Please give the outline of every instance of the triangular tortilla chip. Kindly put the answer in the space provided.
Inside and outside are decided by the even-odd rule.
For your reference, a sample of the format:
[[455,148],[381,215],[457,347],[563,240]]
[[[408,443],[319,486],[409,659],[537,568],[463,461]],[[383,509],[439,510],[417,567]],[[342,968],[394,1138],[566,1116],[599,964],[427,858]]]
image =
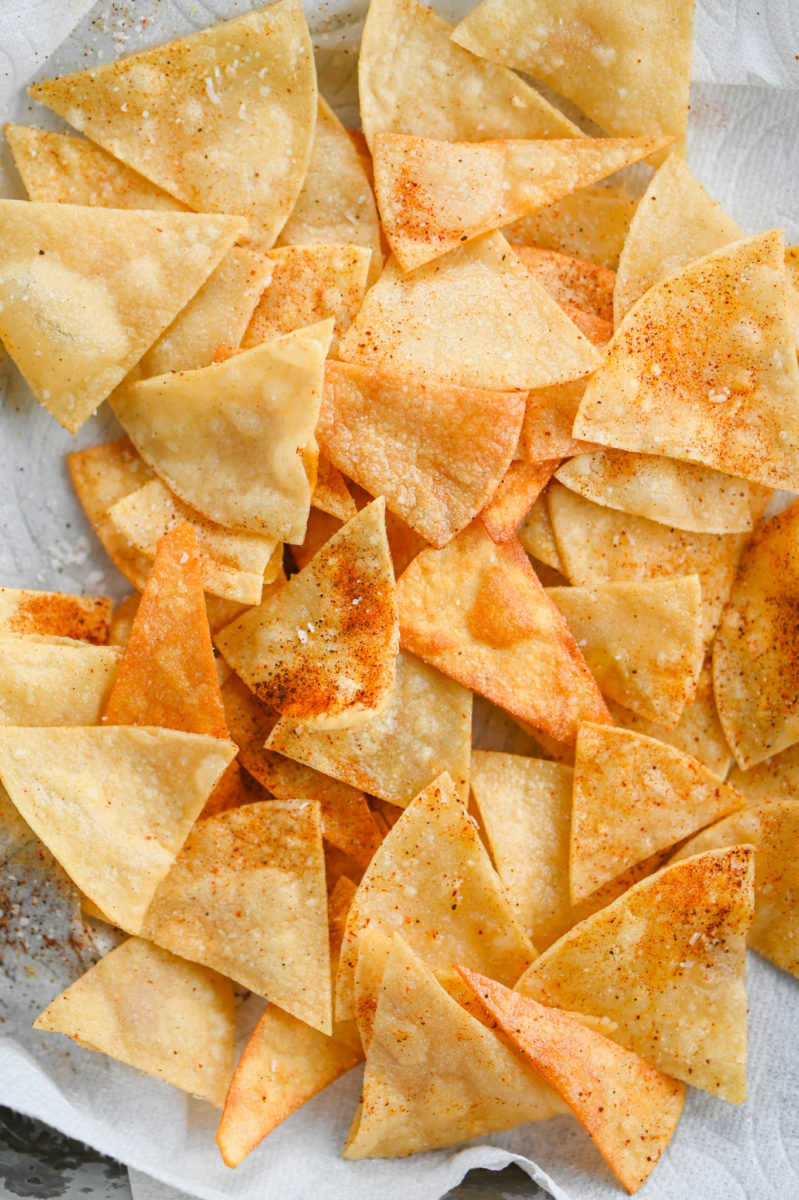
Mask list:
[[0,775],[17,809],[83,892],[115,923],[131,932],[139,933],[145,911],[217,781],[235,754],[235,745],[217,738],[159,728],[49,727],[44,729],[5,727],[0,728]]
[[239,213],[255,218],[264,244],[271,244],[288,217],[301,188],[310,157],[317,109],[316,79],[310,38],[299,0],[281,0],[268,7],[123,59],[31,86],[30,94],[130,166],[196,211]]
[[448,771],[464,801],[467,797],[472,715],[471,692],[414,657],[401,651],[397,657],[394,689],[384,710],[367,723],[342,730],[318,730],[281,719],[269,737],[267,748],[404,808],[435,776]]
[[545,491],[534,502],[526,516],[517,528],[516,535],[520,543],[528,554],[539,563],[543,563],[560,576],[565,575],[564,569],[555,540]]
[[[350,493],[343,475],[328,459],[320,455],[317,464],[317,473],[312,500],[312,507],[335,517],[342,522],[346,522],[355,516],[358,510]],[[318,438],[318,423],[316,434]]]
[[622,513],[586,500],[554,480],[546,491],[549,516],[563,571],[571,584],[582,587],[617,581],[647,580],[676,575],[698,575],[702,591],[703,629],[706,647],[712,641],[731,590],[748,537],[741,534],[724,535],[693,533],[668,527],[645,518]]
[[500,234],[487,235],[406,276],[392,258],[367,294],[363,306],[338,347],[340,359],[408,375],[417,375],[468,387],[509,389],[541,387],[574,379],[594,369],[597,362],[595,350],[523,266]]
[[192,297],[244,229],[240,218],[182,213],[126,211],[96,208],[88,221],[86,207],[0,199],[0,337],[41,404],[71,432],[76,432]]
[[581,720],[610,720],[596,684],[562,617],[543,590],[519,542],[496,545],[481,526],[474,523],[443,550],[424,549],[407,568],[396,585],[402,646],[534,727],[567,744],[573,742]]
[[580,454],[558,468],[556,478],[572,490],[595,503],[649,519],[671,527],[697,532],[720,533],[749,532],[758,518],[765,488],[698,464],[677,461],[661,456],[600,448],[592,452]]
[[483,0],[456,28],[452,40],[486,59],[529,73],[575,102],[598,125],[614,134],[664,133],[676,135],[683,144],[688,116],[694,5],[692,0],[648,0],[645,6],[620,7],[611,0]]
[[559,460],[555,459],[541,463],[531,464],[518,460],[512,461],[490,501],[480,513],[480,520],[494,542],[502,544],[515,539],[517,528],[549,481]]
[[487,138],[532,138],[581,136],[578,128],[515,73],[474,56],[451,41],[452,26],[417,0],[373,0],[369,7],[360,48],[358,82],[363,129],[370,149],[376,132],[403,132],[453,141],[481,141]]
[[[794,334],[788,315],[783,232],[773,231],[734,243],[709,255],[651,288],[627,315],[603,361],[587,385],[574,426],[574,436],[621,448],[695,461],[771,487],[799,491],[799,375]],[[697,325],[702,322],[702,338],[697,338]]]
[[577,329],[596,347],[603,347],[611,340],[613,333],[612,324],[597,317],[590,312],[586,312],[569,302],[557,301],[562,311],[574,324]]
[[121,654],[115,646],[96,646],[66,639],[43,638],[38,635],[0,634],[0,725],[37,726],[91,725],[97,723],[118,670]]
[[610,269],[616,268],[638,200],[622,188],[600,185],[581,190],[514,222],[505,230],[505,234],[515,247],[519,243],[578,257]]
[[799,633],[795,613],[795,596],[799,581],[799,501],[767,522],[755,537],[741,565],[713,647],[714,689],[722,727],[739,765],[744,771],[799,741],[799,701],[795,681]]
[[142,933],[154,942],[223,973],[326,1034],[331,1034],[331,998],[326,889],[319,806],[310,800],[282,802],[268,800],[241,806],[197,823],[147,911]]
[[511,248],[527,269],[533,273],[553,298],[560,304],[569,304],[605,322],[613,322],[613,301],[616,276],[612,270],[582,258],[563,254],[536,246],[514,243]]
[[546,388],[532,390],[528,393],[525,415],[520,436],[519,451],[528,462],[533,463],[579,454],[583,450],[593,449],[593,444],[575,440],[572,435],[572,427],[588,380],[584,378]]
[[[321,401],[323,366],[333,322],[328,322],[278,338],[202,370],[161,376],[119,389],[113,399],[113,409],[144,458],[178,496],[208,518],[232,529],[301,542],[307,521],[311,490],[303,459],[307,447],[315,448],[313,433]],[[209,437],[209,422],[213,422],[213,437]]]
[[6,124],[2,129],[11,149],[15,165],[21,177],[30,200],[38,202],[64,203],[125,209],[140,209],[188,211],[186,206],[90,141],[71,135],[26,126]]
[[354,987],[359,935],[369,925],[389,933],[400,928],[412,949],[433,966],[450,969],[455,961],[470,961],[508,981],[514,981],[534,956],[534,949],[522,929],[473,823],[447,775],[443,775],[415,798],[383,841],[363,877],[348,914],[336,985],[336,1013],[338,1020],[354,1015]]
[[0,589],[0,632],[61,637],[101,645],[107,644],[112,604],[110,597],[77,595],[67,593],[38,591],[5,587]]
[[343,472],[373,494],[385,496],[386,504],[434,546],[442,547],[478,514],[494,493],[511,462],[518,440],[525,400],[524,394],[462,388],[350,364],[327,362],[325,374],[325,388],[316,434],[322,450]]
[[459,967],[460,973],[482,1005],[528,1062],[564,1098],[626,1190],[632,1194],[647,1180],[671,1137],[683,1110],[685,1086],[656,1070],[636,1054],[609,1040],[563,1011],[544,1006],[470,970]]
[[745,770],[735,766],[729,775],[729,782],[745,796],[748,805],[755,806],[771,801],[795,799],[799,791],[799,744],[795,744],[785,750],[772,756],[756,766]]
[[655,174],[637,208],[621,253],[613,299],[614,322],[618,326],[635,302],[656,283],[710,253],[744,237],[743,231],[708,194],[677,155],[671,154]]
[[570,887],[573,903],[582,900],[645,858],[675,845],[684,838],[745,805],[743,796],[694,759],[656,740],[634,732],[585,723],[580,729],[576,745],[571,826]]
[[385,531],[385,502],[381,497],[363,510],[331,538],[308,565],[279,590],[218,634],[215,643],[228,662],[260,698],[286,717],[322,729],[347,727],[371,719],[387,704],[393,687],[399,635],[393,571]]
[[731,815],[708,828],[685,844],[673,858],[677,861],[706,850],[747,843],[755,847],[755,902],[754,919],[747,938],[747,944],[782,968],[799,977],[799,933],[796,898],[799,893],[799,858],[795,850],[799,844],[799,801],[780,800],[749,808]]
[[390,1157],[446,1146],[563,1112],[562,1103],[537,1072],[527,1067],[505,1042],[450,997],[431,971],[397,934],[392,941],[391,956],[383,974],[364,1078],[362,1108],[356,1113],[344,1152],[345,1158]]
[[35,1029],[64,1033],[86,1048],[103,1053],[147,1073],[155,1075],[193,1095],[221,1108],[233,1070],[235,1028],[233,991],[230,980],[139,939],[132,937],[111,951],[51,1003],[33,1024]]
[[517,984],[517,990],[544,1003],[617,1021],[612,1037],[666,1073],[737,1104],[746,1096],[746,1044],[745,939],[753,914],[754,852],[752,846],[737,846],[727,850],[709,851],[657,872],[578,925],[542,954]]
[[702,599],[699,577],[692,575],[646,581],[625,581],[602,584],[589,588],[550,588],[546,592],[563,615],[603,693],[624,706],[668,727],[677,723],[685,706],[694,696],[703,662]]
[[373,139],[375,189],[385,235],[403,271],[411,271],[473,239],[505,225],[644,158],[669,143],[657,138],[622,139],[572,138],[561,140],[438,141],[405,133],[378,132]]

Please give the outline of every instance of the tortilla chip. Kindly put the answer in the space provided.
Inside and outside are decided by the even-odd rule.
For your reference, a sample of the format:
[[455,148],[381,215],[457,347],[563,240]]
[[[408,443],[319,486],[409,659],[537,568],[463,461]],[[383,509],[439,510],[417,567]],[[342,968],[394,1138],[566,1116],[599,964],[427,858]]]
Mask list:
[[572,901],[577,903],[645,858],[667,848],[743,806],[744,798],[695,759],[642,734],[585,723],[580,729],[576,746],[571,827],[570,886]]
[[610,720],[599,690],[560,614],[547,597],[518,541],[497,546],[477,523],[463,532],[444,550],[423,549],[396,584],[402,646],[534,727],[570,745],[582,720]]
[[753,913],[754,849],[750,846],[737,846],[727,850],[707,852],[657,872],[572,929],[542,954],[517,984],[517,990],[546,1004],[610,1018],[618,1023],[612,1038],[670,1075],[737,1104],[746,1098],[746,1046],[745,939]]
[[315,451],[313,435],[321,399],[323,364],[332,325],[328,322],[278,338],[208,368],[134,383],[114,393],[113,409],[144,458],[177,495],[207,518],[232,529],[290,541],[302,541],[309,509],[311,489],[302,456],[309,446]]
[[112,605],[110,597],[76,595],[65,593],[2,587],[0,591],[0,633],[31,634],[59,637],[101,645],[107,644]]
[[319,808],[313,801],[268,801],[242,806],[197,823],[147,911],[143,933],[156,943],[219,971],[322,1032],[331,1034],[331,1000],[326,888]]
[[360,933],[369,926],[390,934],[400,927],[410,947],[432,966],[450,969],[455,961],[466,960],[513,982],[534,957],[534,949],[522,929],[478,835],[476,825],[468,815],[446,773],[415,797],[381,844],[366,871],[349,910],[336,983],[336,1015],[339,1020],[355,1015],[355,972],[358,958]]
[[[654,286],[624,319],[604,360],[587,385],[574,426],[574,435],[625,449],[686,459],[773,487],[799,491],[799,375],[794,336],[788,316],[783,232],[771,231],[718,250]],[[697,324],[702,322],[703,335],[697,339]]]
[[96,646],[66,639],[44,639],[36,635],[4,634],[0,635],[0,725],[56,726],[97,724],[116,675],[121,657],[119,650],[111,646]]
[[549,293],[557,302],[572,305],[605,322],[613,322],[613,301],[616,276],[612,270],[582,258],[566,255],[540,247],[516,243],[511,247],[525,267],[534,274]]
[[86,1048],[103,1053],[221,1107],[233,1071],[235,1026],[233,989],[228,979],[139,939],[132,937],[111,951],[51,1003],[33,1024],[35,1029],[64,1033]]
[[581,190],[514,222],[505,229],[505,235],[516,249],[517,244],[531,245],[584,259],[611,270],[617,265],[638,201],[621,187],[596,186]]
[[588,588],[547,588],[547,594],[563,615],[604,695],[645,717],[671,727],[678,722],[686,704],[693,699],[703,662],[702,597],[698,575],[642,581],[613,582]]
[[534,502],[526,516],[517,528],[516,535],[520,543],[528,554],[560,574],[564,575],[564,569],[555,540],[545,492],[541,494]]
[[377,714],[389,700],[394,680],[394,664],[399,645],[395,587],[384,523],[385,502],[377,499],[333,536],[306,567],[273,595],[217,635],[216,644],[226,659],[259,698],[287,717],[321,729],[334,729],[362,723]]
[[234,745],[214,737],[157,728],[50,727],[41,729],[0,727],[0,775],[16,808],[80,888],[117,925],[138,934],[145,911],[217,781],[235,754]]
[[80,502],[97,535],[117,569],[139,590],[144,588],[151,565],[146,556],[129,544],[126,538],[119,534],[106,514],[113,504],[136,491],[153,478],[153,474],[128,438],[123,438],[113,442],[74,452],[66,457],[72,482]]
[[336,354],[341,334],[348,328],[361,306],[366,288],[370,259],[370,249],[357,245],[320,243],[311,245],[287,246],[269,252],[268,258],[272,271],[241,341],[242,348],[251,348],[279,336],[332,317],[335,325],[329,353]]
[[510,464],[517,444],[524,406],[524,394],[462,388],[393,374],[353,364],[327,362],[324,394],[316,434],[322,450],[340,469],[374,495],[385,495],[387,505],[432,545],[442,547],[477,515],[494,493]]
[[574,379],[594,369],[598,360],[592,347],[517,259],[504,239],[494,232],[456,250],[406,276],[392,258],[376,283],[368,292],[360,312],[340,342],[339,358],[411,376],[431,378],[462,386],[505,390],[541,387]]
[[655,174],[636,211],[620,256],[616,285],[613,297],[614,322],[618,326],[637,300],[655,284],[686,267],[692,262],[744,237],[743,231],[711,198],[677,154],[671,154]]
[[759,514],[765,488],[697,464],[677,461],[661,456],[598,448],[592,452],[581,454],[559,467],[555,475],[561,483],[593,502],[677,528],[696,532],[719,533],[750,532]]
[[748,843],[755,847],[755,881],[754,918],[747,939],[747,944],[785,970],[799,977],[799,934],[796,899],[799,894],[799,860],[795,851],[799,842],[799,801],[779,800],[736,812],[703,831],[680,848],[672,861],[677,861],[706,850]]
[[411,271],[473,239],[497,229],[648,156],[668,143],[661,139],[570,138],[563,140],[440,141],[404,133],[378,132],[373,139],[375,186],[384,232],[402,270]]
[[310,159],[317,109],[316,79],[310,38],[299,0],[280,0],[266,8],[113,62],[31,86],[30,94],[115,156],[189,206],[201,212],[240,213],[254,219],[264,245],[272,244],[296,202]]
[[190,524],[195,531],[201,587],[213,593],[250,606],[261,602],[265,573],[276,550],[280,551],[278,561],[282,566],[282,545],[262,535],[236,532],[206,520],[176,497],[158,479],[152,481],[113,504],[107,511],[107,516],[116,531],[149,560],[153,560],[159,540],[169,530],[182,523]]
[[492,1019],[496,1021],[515,1047],[538,1073],[564,1098],[626,1190],[632,1194],[646,1181],[672,1136],[683,1109],[685,1086],[656,1070],[636,1054],[621,1047],[561,1010],[545,1007],[465,968],[458,970]]
[[[341,473],[328,459],[320,455],[317,464],[317,476],[312,499],[312,507],[335,517],[341,522],[347,522],[356,515],[358,510]],[[319,427],[317,423],[316,434],[318,438]]]
[[533,389],[528,394],[525,415],[520,436],[519,451],[527,462],[535,463],[578,454],[582,451],[593,449],[593,443],[579,442],[572,437],[572,428],[587,381],[583,378],[567,383],[541,389]]
[[531,74],[577,104],[588,117],[610,133],[621,135],[648,133],[673,134],[684,152],[690,86],[694,4],[689,0],[650,0],[644,11],[584,0],[482,0],[455,29],[452,40],[484,58]]
[[612,324],[597,317],[593,314],[582,310],[569,302],[559,301],[559,306],[564,313],[574,324],[577,329],[596,347],[603,347],[610,341],[613,335],[613,329]]
[[383,976],[366,1063],[362,1108],[356,1113],[344,1152],[345,1158],[392,1157],[446,1146],[563,1112],[560,1100],[535,1071],[526,1066],[504,1041],[450,997],[427,965],[417,958],[399,935],[394,936]]
[[0,200],[0,243],[3,265],[0,275],[0,337],[39,401],[68,431],[75,433],[188,302],[241,233],[244,225],[239,218],[168,212],[153,213],[96,208],[88,221],[86,207]]
[[109,645],[116,647],[124,647],[128,639],[140,598],[139,592],[133,592],[118,604],[114,608],[109,626]]
[[773,801],[794,800],[799,790],[799,744],[795,744],[787,749],[767,759],[753,768],[742,770],[736,766],[730,773],[729,782],[743,794],[749,806],[756,806]]
[[707,648],[715,634],[748,538],[742,534],[721,535],[683,531],[595,504],[553,480],[546,493],[549,514],[564,573],[572,585],[585,587],[616,581],[649,580],[678,575],[698,575],[702,591],[703,635]]
[[746,770],[799,741],[799,698],[795,684],[795,666],[799,647],[795,597],[799,581],[796,547],[799,536],[799,501],[762,526],[743,559],[713,649],[714,689],[722,727],[740,768]]
[[400,652],[397,658],[394,689],[384,710],[367,723],[342,730],[318,730],[281,719],[267,741],[268,748],[401,807],[405,807],[422,788],[443,771],[449,772],[464,801],[468,793],[468,773],[471,739],[471,692],[410,655]]
[[480,513],[480,520],[494,542],[503,544],[515,539],[517,529],[533,504],[547,484],[558,462],[557,460],[535,464],[529,464],[520,460],[511,462],[503,478],[490,501]]
[[358,83],[362,124],[370,148],[377,132],[401,132],[452,141],[479,141],[492,138],[535,138],[580,136],[580,129],[513,72],[476,57],[449,40],[453,27],[417,0],[374,0],[369,7],[360,47]]

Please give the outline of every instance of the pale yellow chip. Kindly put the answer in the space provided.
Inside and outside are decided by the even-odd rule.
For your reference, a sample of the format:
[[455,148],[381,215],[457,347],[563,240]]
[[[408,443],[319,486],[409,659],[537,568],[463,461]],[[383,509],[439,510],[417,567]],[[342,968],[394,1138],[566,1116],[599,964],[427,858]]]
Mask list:
[[613,270],[617,265],[638,201],[622,188],[600,185],[579,191],[512,223],[504,232],[512,244],[520,243],[579,257]]
[[394,577],[385,529],[385,502],[381,497],[365,508],[331,538],[305,568],[261,604],[216,635],[217,648],[258,697],[287,718],[320,729],[336,729],[364,723],[378,714],[387,705],[393,688],[399,637]]
[[321,400],[324,362],[333,322],[327,322],[283,336],[207,368],[136,382],[115,392],[113,409],[143,457],[178,496],[208,519],[232,529],[288,541],[302,541],[307,521],[312,491],[303,459],[307,447],[315,449],[314,430]]
[[562,613],[602,691],[623,706],[664,725],[673,726],[678,722],[686,704],[693,699],[703,662],[702,598],[698,575],[642,581],[613,582],[586,588],[547,588],[547,594]]
[[464,386],[504,390],[540,387],[575,379],[594,369],[599,359],[591,345],[517,259],[504,239],[494,232],[405,276],[394,259],[390,260],[340,344],[339,358],[401,374],[421,376]]
[[217,738],[160,728],[126,727],[18,728],[0,727],[0,776],[16,808],[80,888],[113,921],[130,932],[139,933],[146,909],[218,780],[235,755],[235,745]]
[[281,718],[268,738],[268,748],[403,808],[434,778],[446,770],[454,781],[463,800],[467,798],[472,716],[472,692],[410,655],[402,652],[397,657],[394,689],[384,710],[369,722],[351,729],[317,730]]
[[416,557],[397,582],[401,642],[405,648],[502,707],[515,716],[564,743],[572,744],[581,720],[610,720],[597,686],[566,623],[541,586],[519,542],[513,541],[498,546],[476,522],[442,550],[425,549]]
[[177,211],[188,211],[188,207],[90,141],[71,135],[47,131],[34,127],[6,124],[3,131],[11,149],[15,165],[31,201],[123,208]]
[[[317,462],[317,472],[312,501],[312,507],[345,522],[356,516],[358,510],[341,471],[321,454]],[[319,427],[317,422],[316,436]]]
[[367,1053],[362,1105],[355,1115],[344,1152],[346,1159],[401,1156],[449,1145],[552,1116],[565,1110],[561,1100],[536,1071],[526,1066],[504,1040],[453,1000],[427,965],[418,959],[399,934],[393,938],[390,958],[383,973],[372,1034]]
[[586,724],[580,727],[576,745],[571,826],[570,889],[573,902],[579,902],[644,859],[676,845],[679,841],[744,806],[744,797],[697,761],[672,747],[641,734],[605,726]]
[[517,528],[517,538],[527,553],[533,558],[544,564],[561,575],[565,574],[563,563],[560,557],[549,514],[546,491],[536,499],[525,517]]
[[705,191],[682,160],[672,153],[655,174],[637,208],[620,255],[617,280],[613,296],[613,317],[617,326],[636,301],[656,283],[710,253],[744,237],[743,231]]
[[385,496],[386,504],[433,546],[443,546],[472,520],[492,497],[510,464],[517,445],[525,403],[524,394],[473,389],[392,374],[354,364],[326,363],[324,394],[316,434],[322,451],[346,474],[372,494]]
[[795,681],[799,637],[794,598],[799,582],[799,501],[762,526],[745,555],[726,608],[713,649],[713,679],[720,720],[739,767],[745,770],[779,753],[799,741],[799,701]]
[[799,744],[795,744],[746,771],[734,766],[729,776],[729,782],[743,794],[748,805],[753,806],[773,801],[794,800],[799,793]]
[[630,311],[619,328],[601,366],[588,382],[574,426],[573,435],[621,448],[694,461],[772,487],[799,491],[799,375],[795,339],[787,307],[788,281],[784,266],[784,238],[781,231],[770,231],[717,250],[652,287]]
[[220,1108],[233,1072],[235,1027],[233,990],[230,981],[215,973],[137,938],[131,938],[111,951],[52,1002],[33,1024],[35,1029],[63,1033],[90,1050],[98,1051],[174,1085]]
[[404,133],[378,132],[373,139],[375,189],[385,235],[403,271],[411,271],[473,239],[505,225],[644,158],[667,143],[657,138],[621,139],[585,138],[546,140],[441,141]]
[[317,95],[312,45],[299,0],[280,0],[268,7],[123,59],[31,86],[29,93],[114,155],[190,207],[202,212],[238,213],[252,218],[258,241],[270,246],[296,203],[310,159],[316,119]]
[[114,646],[97,646],[69,639],[0,633],[0,724],[18,726],[56,726],[97,724],[116,675],[121,655]]
[[84,596],[75,594],[4,587],[0,589],[0,632],[60,637],[102,645],[107,642],[112,603],[110,597],[96,596]]
[[700,854],[649,877],[569,931],[537,959],[516,986],[519,991],[549,1005],[610,1018],[618,1023],[612,1038],[668,1074],[737,1104],[746,1098],[746,1044],[745,939],[752,920],[754,895],[754,849],[746,845]]
[[630,135],[649,133],[673,134],[683,147],[688,116],[694,7],[693,0],[648,0],[646,7],[620,5],[614,0],[483,0],[456,28],[452,40],[482,57],[529,73],[579,105],[583,112],[611,134]]
[[515,73],[481,59],[458,46],[449,38],[453,27],[417,0],[373,0],[369,7],[360,47],[358,82],[363,129],[370,148],[377,132],[400,132],[452,141],[480,141],[491,138],[535,138],[580,136],[580,130]]
[[81,206],[0,200],[0,337],[41,404],[72,433],[78,430],[194,295],[245,228],[240,218],[182,213],[87,209]]

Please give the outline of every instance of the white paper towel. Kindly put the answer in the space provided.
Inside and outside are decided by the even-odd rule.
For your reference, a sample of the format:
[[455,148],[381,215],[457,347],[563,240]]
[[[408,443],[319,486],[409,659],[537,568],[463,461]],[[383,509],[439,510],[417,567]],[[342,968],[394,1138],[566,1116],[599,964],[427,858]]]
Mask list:
[[[65,954],[28,976],[9,969],[9,950],[1,946],[0,961],[0,1101],[46,1121],[132,1166],[136,1200],[171,1200],[175,1189],[210,1200],[373,1200],[436,1200],[474,1167],[500,1168],[515,1161],[558,1200],[606,1200],[621,1191],[582,1129],[565,1117],[454,1149],[397,1161],[348,1163],[339,1156],[359,1094],[361,1071],[355,1070],[287,1120],[234,1173],[223,1166],[215,1145],[216,1111],[162,1083],[59,1037],[31,1033],[30,1020],[85,964],[85,955]],[[783,223],[791,240],[799,240],[795,179],[799,165],[799,83],[793,51],[798,45],[799,5],[758,0],[702,0],[697,15],[697,44],[689,148],[689,163],[705,185],[749,232]],[[799,984],[755,956],[749,954],[750,1038],[750,1098],[739,1109],[692,1090],[674,1139],[641,1195],[646,1200],[791,1200],[799,1194]],[[0,537],[0,583],[111,592],[119,597],[130,589],[109,564],[77,506],[62,462],[65,452],[115,435],[114,418],[103,412],[73,439],[36,404],[8,362],[0,366],[0,476],[3,480]],[[86,65],[93,54],[106,60],[250,9],[249,0],[104,0],[67,36],[89,7],[88,0],[0,0],[0,118],[54,125],[42,109],[27,102],[22,86],[37,74],[49,76]],[[344,0],[306,6],[316,37],[328,95],[351,122],[354,112],[353,13]],[[14,193],[13,170],[5,186]]]

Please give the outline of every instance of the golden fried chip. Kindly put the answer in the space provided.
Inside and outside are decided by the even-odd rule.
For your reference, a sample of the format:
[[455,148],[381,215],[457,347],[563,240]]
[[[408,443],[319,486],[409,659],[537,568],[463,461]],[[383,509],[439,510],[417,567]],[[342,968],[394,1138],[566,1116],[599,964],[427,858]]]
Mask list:
[[511,463],[488,505],[480,513],[480,519],[493,541],[501,544],[509,542],[515,538],[517,529],[533,504],[549,481],[558,462],[557,459],[535,464],[517,460]]
[[610,269],[616,268],[638,201],[622,188],[601,185],[584,189],[512,223],[504,232],[515,247],[519,243],[578,257]]
[[582,258],[563,254],[539,247],[517,243],[512,245],[514,251],[526,268],[534,274],[549,293],[558,303],[571,305],[605,322],[612,322],[614,290],[616,276],[612,270]]
[[42,728],[0,727],[0,776],[16,808],[80,888],[115,923],[131,932],[139,933],[145,911],[212,790],[236,752],[233,744],[214,737],[159,728],[98,727]]
[[0,633],[0,725],[39,726],[90,725],[98,723],[118,669],[121,655],[117,647],[93,645],[68,639]]
[[424,549],[408,567],[396,585],[402,646],[524,721],[564,743],[572,744],[581,720],[610,720],[596,684],[563,618],[544,592],[519,542],[496,545],[481,526],[473,524],[443,550]]
[[547,593],[564,617],[602,691],[623,706],[664,725],[673,727],[679,720],[685,705],[693,699],[703,662],[702,599],[699,577],[695,575],[640,581],[613,582],[586,588],[549,588]]
[[144,458],[179,497],[209,519],[233,529],[290,541],[301,541],[307,521],[311,490],[303,459],[307,447],[316,448],[313,436],[321,399],[324,360],[333,322],[327,322],[281,337],[202,370],[167,375],[133,383],[116,391],[112,407]]
[[536,499],[526,516],[517,528],[516,535],[521,545],[530,556],[562,575],[565,573],[555,540],[547,502],[546,491]]
[[580,727],[576,745],[571,825],[570,886],[572,901],[577,903],[643,860],[744,806],[744,798],[695,759],[659,741],[634,732],[586,723]]
[[153,478],[153,474],[127,437],[113,442],[74,452],[67,456],[67,463],[78,498],[99,539],[116,567],[139,590],[144,588],[151,564],[147,557],[131,545],[126,538],[118,533],[106,513],[113,504],[136,491]]
[[101,645],[107,644],[112,604],[110,597],[77,595],[66,593],[37,591],[3,587],[0,591],[0,632],[60,637]]
[[671,1076],[739,1104],[746,1096],[746,1043],[745,940],[753,915],[754,853],[752,846],[737,846],[727,850],[709,851],[655,873],[569,931],[535,961],[519,982],[516,990],[548,1005],[611,1018],[618,1023],[613,1038]]
[[528,462],[533,463],[564,457],[592,449],[594,444],[576,441],[572,435],[572,428],[586,384],[586,378],[545,388],[531,390],[528,394],[525,415],[520,436],[519,451]]
[[[358,510],[341,473],[328,459],[320,455],[317,464],[317,475],[312,498],[312,507],[337,518],[342,522],[346,522],[355,516]],[[319,425],[317,424],[316,433],[318,438]]]
[[107,954],[49,1005],[34,1023],[34,1028],[65,1034],[86,1048],[103,1053],[149,1074],[156,1075],[187,1092],[221,1108],[234,1066],[234,997],[230,980],[137,938],[130,938]]
[[713,652],[714,689],[722,727],[740,768],[746,770],[799,741],[799,697],[794,683],[799,637],[795,598],[799,580],[799,501],[763,525],[745,555],[721,621]]
[[391,956],[393,938],[391,933],[383,932],[374,924],[365,928],[359,936],[358,953],[354,983],[355,1020],[363,1050],[367,1052],[371,1040],[383,976]]
[[326,363],[325,388],[316,435],[322,450],[343,472],[373,494],[385,496],[386,503],[431,544],[442,547],[476,516],[494,493],[509,466],[518,441],[524,407],[524,394],[481,390],[401,376],[357,364]]
[[795,744],[749,769],[742,770],[735,765],[729,776],[729,782],[743,794],[748,805],[753,806],[772,801],[793,800],[799,792],[799,744]]
[[320,729],[334,729],[359,724],[376,715],[387,704],[393,687],[399,638],[394,579],[385,529],[385,501],[380,498],[364,509],[331,538],[306,567],[260,605],[217,634],[216,643],[226,660],[260,698],[286,717]]
[[239,218],[180,213],[93,209],[88,221],[86,207],[0,199],[0,337],[41,404],[71,432],[76,432],[194,295],[245,227]]
[[410,271],[458,247],[460,243],[480,237],[646,157],[669,143],[663,139],[570,138],[563,140],[440,141],[403,133],[377,132],[373,139],[375,189],[385,235],[403,271]]
[[288,217],[300,191],[311,154],[317,107],[316,79],[310,38],[299,0],[280,0],[268,7],[123,59],[31,86],[30,94],[115,156],[192,208],[202,212],[240,213],[252,218],[263,244],[270,246]]
[[348,914],[336,984],[336,1015],[339,1020],[355,1015],[355,974],[358,958],[360,933],[370,926],[387,933],[401,929],[411,948],[432,966],[450,969],[456,961],[469,961],[513,982],[534,957],[534,950],[522,928],[483,847],[475,825],[446,773],[420,793],[410,804],[379,847],[363,877]]
[[318,730],[281,719],[270,735],[266,747],[398,806],[405,807],[419,791],[445,770],[449,773],[464,801],[468,793],[468,775],[471,741],[472,693],[411,655],[400,652],[396,661],[395,685],[385,709],[369,722],[349,729]]
[[431,378],[467,387],[508,389],[541,387],[574,379],[594,369],[598,361],[595,350],[517,259],[504,239],[494,232],[405,276],[394,259],[390,260],[340,344],[340,359],[407,375]]
[[788,314],[783,232],[770,231],[717,250],[652,287],[628,313],[602,363],[589,381],[574,426],[573,435],[620,448],[686,459],[773,487],[799,491],[799,371],[794,334]]
[[685,1086],[656,1070],[636,1054],[615,1043],[563,1011],[543,1006],[465,968],[458,970],[488,1014],[498,1024],[514,1046],[543,1078],[563,1097],[628,1192],[633,1193],[646,1181],[672,1136],[683,1109]]

